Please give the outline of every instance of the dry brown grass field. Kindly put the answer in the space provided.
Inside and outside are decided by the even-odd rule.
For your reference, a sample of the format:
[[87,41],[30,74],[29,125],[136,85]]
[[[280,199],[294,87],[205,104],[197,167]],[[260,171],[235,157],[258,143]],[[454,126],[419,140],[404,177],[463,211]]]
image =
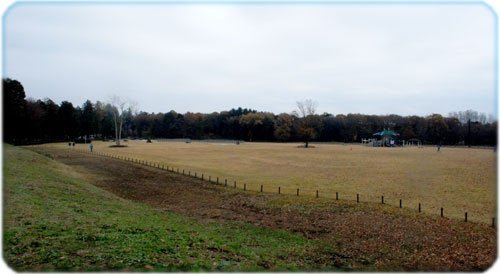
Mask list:
[[[398,207],[401,198],[403,207],[418,210],[418,204],[421,203],[423,213],[440,214],[440,208],[444,208],[444,217],[462,218],[467,211],[469,221],[490,223],[496,215],[497,202],[496,197],[497,168],[496,155],[491,149],[463,148],[453,148],[443,147],[439,153],[435,147],[376,148],[352,144],[314,144],[314,148],[299,148],[297,143],[244,143],[237,145],[229,143],[195,142],[190,143],[178,142],[158,142],[148,143],[139,140],[124,142],[127,146],[122,148],[110,148],[111,142],[94,141],[94,151],[114,154],[161,164],[192,175],[196,172],[199,178],[203,172],[205,178],[211,177],[214,182],[218,176],[221,183],[227,178],[229,187],[236,181],[239,189],[246,183],[247,190],[260,191],[262,185],[264,191],[277,193],[280,186],[282,194],[296,195],[296,189],[300,188],[300,195],[316,196],[316,191],[323,197],[336,198],[336,191],[342,200],[355,200],[358,193],[361,202],[381,203],[381,196],[384,196],[384,202],[390,206]],[[52,144],[44,146],[55,146],[69,150],[67,144]],[[76,149],[88,150],[88,145],[77,144]]]

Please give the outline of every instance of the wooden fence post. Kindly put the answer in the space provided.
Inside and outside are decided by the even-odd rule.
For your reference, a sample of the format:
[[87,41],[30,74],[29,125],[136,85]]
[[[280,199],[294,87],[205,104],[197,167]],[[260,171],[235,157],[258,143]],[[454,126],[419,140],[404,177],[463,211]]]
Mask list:
[[263,185],[260,185],[260,192],[263,192]]
[[278,190],[278,194],[281,194],[281,187],[279,185]]
[[420,214],[421,210],[421,203],[419,203],[418,206],[418,211]]
[[316,190],[316,198],[320,197],[319,196],[319,192],[320,191]]
[[384,197],[382,194],[381,199],[381,204],[384,204]]
[[339,200],[339,196],[337,191],[336,194],[336,200]]
[[441,217],[444,217],[443,211],[445,210],[441,207]]
[[465,213],[465,222],[469,221],[468,220],[467,216],[468,217],[467,215],[469,214],[466,212]]
[[299,196],[299,188],[297,188],[297,196]]
[[358,204],[359,202],[359,194],[356,194],[357,202]]
[[399,202],[399,207],[402,208],[402,199],[400,199]]

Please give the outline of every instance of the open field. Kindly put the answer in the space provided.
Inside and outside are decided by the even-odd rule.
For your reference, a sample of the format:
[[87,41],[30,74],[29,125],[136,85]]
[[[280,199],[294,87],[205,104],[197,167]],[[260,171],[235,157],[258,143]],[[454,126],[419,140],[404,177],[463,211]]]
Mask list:
[[[314,144],[315,148],[308,149],[296,148],[300,144],[256,143],[244,143],[240,144],[195,142],[191,143],[175,142],[162,142],[128,141],[125,148],[109,148],[112,143],[96,141],[93,150],[154,162],[198,174],[204,173],[205,178],[227,178],[230,184],[236,180],[240,189],[246,183],[247,189],[259,191],[262,184],[265,192],[277,193],[279,186],[282,193],[295,194],[298,187],[301,195],[315,196],[317,189],[320,196],[335,198],[335,193],[339,192],[339,199],[355,200],[359,192],[361,201],[380,203],[383,194],[385,203],[399,206],[399,199],[403,200],[403,206],[417,209],[420,202],[424,213],[439,214],[442,206],[446,217],[462,218],[467,211],[469,220],[490,223],[496,215],[496,153],[489,149],[444,148],[438,153],[434,147],[416,148],[377,148],[353,145]],[[57,147],[68,149],[67,144],[48,144],[47,147]],[[77,144],[75,148],[88,149],[87,145]]]
[[488,269],[496,258],[496,229],[488,225],[418,213],[411,209],[394,207],[373,203],[358,203],[346,200],[336,201],[328,198],[242,191],[155,168],[108,157],[100,157],[75,150],[69,151],[58,148],[33,148],[38,154],[19,148],[4,146],[3,193],[4,200],[3,253],[5,261],[17,271],[191,271],[195,270],[216,271],[298,271],[478,271]]
[[[6,263],[16,271],[109,271],[198,271],[202,270],[251,271],[270,269],[309,270],[323,267],[310,260],[320,256],[321,245],[316,241],[310,241],[303,237],[281,230],[270,230],[246,223],[198,221],[191,218],[156,209],[144,204],[131,202],[91,184],[85,174],[41,155],[25,150],[4,145],[3,222],[3,257]],[[336,269],[333,265],[326,269]]]

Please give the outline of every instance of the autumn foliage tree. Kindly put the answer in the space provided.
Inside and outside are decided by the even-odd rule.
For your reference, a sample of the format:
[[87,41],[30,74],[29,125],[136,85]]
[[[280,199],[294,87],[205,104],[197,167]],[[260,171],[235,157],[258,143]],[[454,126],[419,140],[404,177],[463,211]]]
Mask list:
[[241,116],[239,121],[242,128],[242,131],[247,133],[248,138],[250,141],[255,140],[264,140],[268,138],[268,133],[274,129],[274,116],[272,113],[260,112],[251,112]]
[[57,142],[90,138],[104,140],[115,139],[118,144],[122,138],[180,138],[203,139],[235,139],[249,141],[303,142],[307,148],[310,141],[333,142],[359,142],[363,139],[372,138],[373,133],[389,128],[398,133],[401,140],[419,140],[422,144],[465,145],[484,145],[495,146],[497,142],[497,118],[470,110],[451,113],[446,117],[439,114],[432,114],[427,116],[371,115],[355,113],[333,115],[328,113],[316,114],[317,103],[307,100],[297,103],[297,110],[291,113],[276,114],[238,107],[227,111],[207,113],[178,113],[173,110],[165,113],[135,112],[134,104],[120,99],[113,102],[92,102],[87,100],[82,106],[75,106],[70,102],[64,101],[59,104],[49,98],[39,99],[29,98],[22,85],[19,81],[6,78],[3,82],[3,141],[14,144],[27,144],[47,142]]
[[287,113],[283,113],[279,115],[278,116],[276,120],[274,132],[274,137],[275,137],[277,141],[285,142],[291,138],[293,123],[293,117]]

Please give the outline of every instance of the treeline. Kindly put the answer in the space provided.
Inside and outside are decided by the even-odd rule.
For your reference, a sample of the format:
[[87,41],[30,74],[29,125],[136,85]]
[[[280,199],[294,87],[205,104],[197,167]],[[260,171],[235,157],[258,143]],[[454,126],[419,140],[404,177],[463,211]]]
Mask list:
[[[461,145],[496,145],[497,122],[486,119],[484,115],[473,111],[457,112],[445,117],[437,113],[426,117],[413,116],[385,115],[342,114],[334,115],[326,113],[300,116],[295,113],[282,113],[277,115],[272,113],[240,108],[206,114],[189,112],[182,114],[172,111],[161,113],[136,112],[129,108],[120,112],[123,120],[122,138],[146,138],[235,139],[249,141],[272,141],[285,142],[292,141],[359,142],[365,138],[372,138],[374,133],[388,128],[398,133],[401,140],[417,139],[426,144]],[[75,106],[70,102],[64,101],[58,104],[49,99],[39,100],[27,99],[22,83],[11,79],[3,79],[4,143],[24,144],[59,141],[71,141],[86,138],[115,139],[115,126],[113,115],[118,110],[111,104],[98,101],[94,103],[87,101],[81,106]]]

